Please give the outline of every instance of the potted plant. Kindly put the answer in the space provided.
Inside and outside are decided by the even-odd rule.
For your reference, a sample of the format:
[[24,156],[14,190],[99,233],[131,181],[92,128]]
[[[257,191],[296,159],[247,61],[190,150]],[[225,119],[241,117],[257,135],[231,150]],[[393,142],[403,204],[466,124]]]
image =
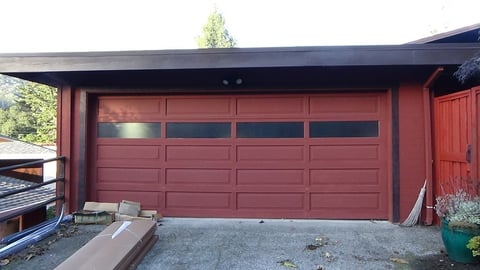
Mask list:
[[463,263],[475,263],[479,262],[478,257],[474,257],[471,250],[467,246],[469,240],[476,236],[480,236],[480,196],[468,191],[464,189],[459,189],[455,192],[451,193],[446,193],[436,198],[436,202],[435,209],[437,214],[441,220],[441,229],[442,239],[449,257],[451,260]]
[[467,249],[468,247],[472,252],[472,254],[475,258],[475,256],[480,256],[480,236],[473,236],[469,241],[467,245]]

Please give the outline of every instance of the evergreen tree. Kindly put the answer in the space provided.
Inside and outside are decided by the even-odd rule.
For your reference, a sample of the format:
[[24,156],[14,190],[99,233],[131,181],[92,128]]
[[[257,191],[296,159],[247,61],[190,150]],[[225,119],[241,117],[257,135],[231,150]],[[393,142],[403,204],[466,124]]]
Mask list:
[[45,85],[33,83],[29,82],[20,87],[18,92],[15,106],[19,108],[19,111],[28,112],[32,119],[30,119],[34,132],[25,133],[20,136],[20,138],[26,141],[38,143],[54,143],[56,136],[56,115],[57,101],[56,103],[57,91],[55,88]]
[[48,86],[30,82],[18,80],[20,82],[15,85],[14,99],[11,105],[0,110],[0,134],[21,140],[33,143],[50,144],[55,143],[56,139],[56,111],[57,107],[56,96],[57,96],[56,89]]
[[0,108],[5,109],[6,109],[13,105],[14,101],[15,94],[17,91],[17,89],[21,87],[26,81],[22,80],[12,77],[0,74]]
[[203,35],[196,37],[197,44],[199,48],[230,48],[235,46],[236,42],[234,38],[229,33],[225,26],[225,20],[222,14],[215,9],[209,16],[206,23],[203,27]]
[[12,106],[6,109],[0,109],[0,134],[8,136],[13,138],[20,139],[31,133],[35,133],[35,129],[33,127],[32,118],[28,113],[24,111],[20,111],[18,106]]

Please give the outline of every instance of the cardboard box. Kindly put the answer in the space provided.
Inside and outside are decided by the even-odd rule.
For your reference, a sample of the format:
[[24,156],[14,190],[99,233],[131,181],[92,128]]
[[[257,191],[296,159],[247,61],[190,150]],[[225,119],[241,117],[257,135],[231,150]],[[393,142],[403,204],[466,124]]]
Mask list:
[[85,211],[102,211],[113,212],[117,212],[119,207],[118,204],[119,203],[114,203],[96,202],[85,202],[83,209]]
[[160,214],[155,210],[141,210],[139,214],[140,217],[146,217],[150,218],[155,221],[156,221],[162,218],[162,215]]
[[107,225],[111,224],[114,220],[114,213],[109,212],[105,211],[79,211],[73,213],[74,221],[74,223],[81,224],[103,224]]
[[126,200],[122,200],[119,205],[118,212],[119,214],[123,215],[127,215],[132,217],[136,217],[139,215],[141,207],[139,202],[128,201]]
[[137,220],[133,221],[126,221],[114,222],[62,263],[54,269],[60,270],[63,269],[74,269],[83,270],[100,269],[104,270],[115,269],[134,269],[158,238],[155,234],[156,227],[156,223],[148,220]]
[[114,220],[114,216],[116,211],[118,211],[118,203],[92,202],[85,202],[83,210],[73,213],[74,222],[80,224],[107,224],[105,225],[111,224]]
[[118,213],[115,214],[115,221],[122,221],[141,220],[150,220],[156,222],[157,222],[157,220],[161,218],[161,215],[158,214],[156,210],[142,210],[138,213],[140,214],[136,217],[127,215],[125,215]]

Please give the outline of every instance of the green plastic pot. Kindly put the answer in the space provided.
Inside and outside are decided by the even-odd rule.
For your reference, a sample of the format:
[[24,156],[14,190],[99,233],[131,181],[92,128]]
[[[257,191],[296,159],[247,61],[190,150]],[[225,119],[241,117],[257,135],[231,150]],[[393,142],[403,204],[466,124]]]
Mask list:
[[466,247],[469,240],[474,236],[478,235],[478,232],[467,229],[459,228],[450,228],[447,221],[444,219],[442,219],[441,231],[442,239],[449,257],[453,261],[463,263],[467,263],[471,264],[480,262],[480,258],[472,256],[472,251]]

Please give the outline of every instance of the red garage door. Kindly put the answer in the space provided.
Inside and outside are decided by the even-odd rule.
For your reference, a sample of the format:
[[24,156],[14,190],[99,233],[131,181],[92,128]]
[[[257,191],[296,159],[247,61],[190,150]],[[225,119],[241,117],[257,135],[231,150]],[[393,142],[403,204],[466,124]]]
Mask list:
[[223,217],[378,219],[387,219],[389,206],[388,186],[390,157],[388,148],[390,125],[390,115],[386,92],[356,94],[288,95],[188,96],[100,96],[97,103],[95,148],[91,165],[89,199],[101,201],[119,201],[123,199],[140,201],[144,208],[156,209],[166,216]]

